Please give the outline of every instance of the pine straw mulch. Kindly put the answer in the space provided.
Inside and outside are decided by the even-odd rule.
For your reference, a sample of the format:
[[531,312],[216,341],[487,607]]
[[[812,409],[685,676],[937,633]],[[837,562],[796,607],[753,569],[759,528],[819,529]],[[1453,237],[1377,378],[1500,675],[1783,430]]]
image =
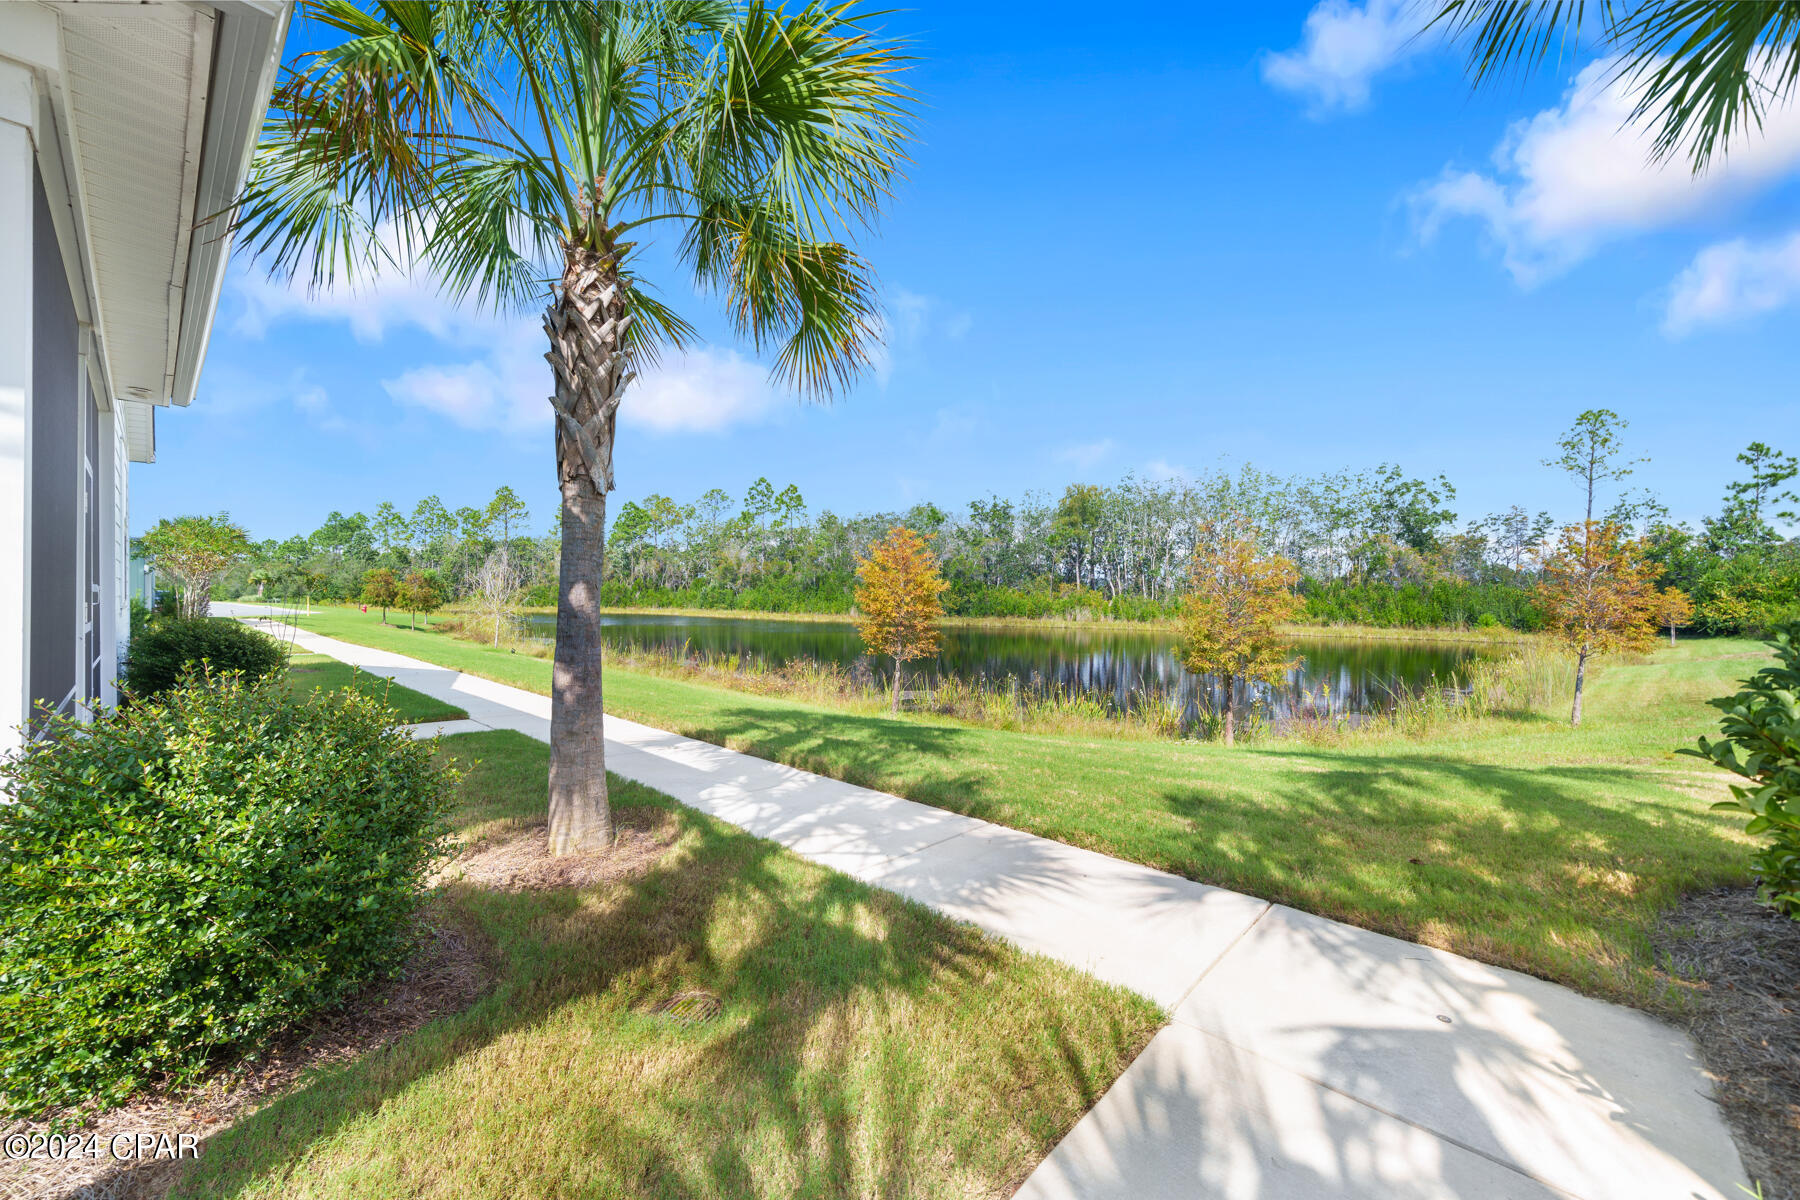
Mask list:
[[[115,1134],[197,1134],[202,1158],[208,1140],[278,1098],[309,1072],[353,1060],[406,1036],[434,1019],[465,1010],[494,985],[497,969],[494,951],[440,900],[427,906],[419,925],[419,945],[398,978],[374,984],[338,1009],[285,1036],[259,1054],[224,1067],[199,1086],[175,1094],[152,1089],[130,1103],[99,1114],[56,1114],[65,1120],[64,1132],[99,1136],[100,1154],[56,1161],[0,1159],[0,1200],[160,1200],[179,1180],[193,1160],[114,1161],[105,1149]],[[615,809],[618,838],[606,853],[552,858],[543,822],[517,827],[464,848],[432,881],[509,892],[578,888],[641,876],[676,841],[681,825],[672,814],[656,808]],[[0,1134],[46,1132],[52,1118],[41,1122],[0,1125]]]
[[1736,1138],[1750,1178],[1761,1183],[1765,1200],[1800,1200],[1800,923],[1757,903],[1752,888],[1721,888],[1689,895],[1663,919],[1653,938],[1660,956],[1680,978],[1695,985],[1689,1027],[1715,1088],[1716,1096]]
[[602,853],[554,857],[548,854],[547,825],[542,821],[512,826],[502,833],[485,836],[468,845],[438,873],[433,883],[461,883],[492,891],[516,892],[580,888],[639,877],[669,849],[680,833],[680,823],[671,812],[658,808],[637,806],[614,810],[615,842]]

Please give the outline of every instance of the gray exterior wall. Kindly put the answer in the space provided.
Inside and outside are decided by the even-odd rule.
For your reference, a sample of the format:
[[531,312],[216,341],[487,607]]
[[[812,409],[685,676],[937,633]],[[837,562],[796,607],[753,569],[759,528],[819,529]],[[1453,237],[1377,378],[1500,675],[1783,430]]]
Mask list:
[[34,710],[38,702],[68,712],[67,701],[79,682],[77,633],[82,612],[79,511],[82,464],[80,360],[76,314],[41,177],[33,175],[32,397],[30,419],[30,473],[31,519],[29,562],[29,698]]

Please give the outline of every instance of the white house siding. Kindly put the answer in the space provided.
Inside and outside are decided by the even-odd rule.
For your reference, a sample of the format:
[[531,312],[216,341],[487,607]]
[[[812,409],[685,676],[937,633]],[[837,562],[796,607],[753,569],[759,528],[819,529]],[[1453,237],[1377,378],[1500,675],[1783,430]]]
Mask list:
[[33,170],[32,124],[35,94],[29,73],[0,61],[0,427],[0,751],[18,742],[11,728],[25,718],[28,691],[25,634],[31,613],[28,580],[29,528],[22,515],[28,510],[30,430],[32,271],[26,267],[32,260]]
[[155,458],[155,410],[192,402],[231,239],[196,227],[228,204],[243,182],[293,6],[285,0],[97,4],[42,0],[0,0],[0,756],[17,747],[38,704],[81,718],[114,701],[120,654],[129,632],[129,464]]
[[[105,504],[112,536],[110,562],[111,587],[103,632],[103,645],[111,648],[115,668],[129,633],[129,556],[128,454],[123,426],[116,409],[101,414],[104,477],[108,482]],[[108,672],[102,688],[101,703],[110,706],[117,703],[117,695],[112,672]]]

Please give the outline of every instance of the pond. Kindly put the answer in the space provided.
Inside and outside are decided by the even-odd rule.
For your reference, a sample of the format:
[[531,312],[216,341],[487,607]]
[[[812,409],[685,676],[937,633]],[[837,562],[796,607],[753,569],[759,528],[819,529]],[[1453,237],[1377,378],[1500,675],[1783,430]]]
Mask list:
[[[1188,723],[1216,696],[1217,680],[1190,675],[1179,663],[1177,631],[1169,628],[1101,626],[987,627],[952,626],[942,629],[939,655],[907,664],[906,688],[928,687],[948,675],[970,685],[1022,693],[1088,697],[1114,712],[1150,702],[1180,705]],[[1278,723],[1299,715],[1357,717],[1390,709],[1399,695],[1452,686],[1459,667],[1476,657],[1497,654],[1498,646],[1444,641],[1347,639],[1309,636],[1294,640],[1297,663],[1280,686],[1255,690],[1268,715]],[[774,668],[806,658],[851,669],[884,684],[891,680],[891,660],[870,658],[851,622],[612,613],[603,618],[605,641],[610,648],[715,660],[726,657]],[[528,618],[532,635],[553,637],[554,616],[537,613]]]

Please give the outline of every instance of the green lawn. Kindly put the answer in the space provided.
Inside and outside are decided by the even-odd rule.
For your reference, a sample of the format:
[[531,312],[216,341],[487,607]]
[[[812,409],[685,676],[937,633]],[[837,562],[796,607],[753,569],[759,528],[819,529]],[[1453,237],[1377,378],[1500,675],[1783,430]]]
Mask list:
[[[1669,997],[1654,971],[1647,933],[1659,913],[1687,890],[1749,880],[1748,845],[1735,818],[1707,808],[1725,794],[1723,773],[1672,752],[1714,725],[1704,700],[1728,692],[1766,658],[1764,646],[1745,640],[1710,640],[1661,649],[1637,663],[1609,665],[1592,679],[1585,726],[1574,732],[1558,717],[1483,722],[1425,741],[1387,739],[1328,749],[1291,742],[1228,749],[1210,744],[1032,735],[960,726],[927,716],[871,717],[611,669],[606,676],[606,709],[653,725],[1571,984],[1593,994],[1655,1007]],[[309,629],[398,651],[541,692],[548,691],[550,663],[429,634],[385,628],[354,610],[336,609],[301,621]]]
[[[655,792],[613,778],[615,806],[664,810],[678,824],[673,845],[634,877],[579,890],[503,893],[459,882],[445,886],[455,917],[495,945],[501,967],[497,987],[468,1011],[438,1020],[384,1050],[310,1076],[302,1086],[209,1142],[178,1196],[390,1198],[984,1196],[1008,1194],[1135,1056],[1164,1018],[1151,1003],[1048,960],[1033,957],[694,812]],[[543,818],[547,748],[513,732],[447,738],[444,748],[469,770],[458,825],[487,835]],[[714,992],[724,1005],[716,1018],[687,1026],[655,1012],[658,1002],[691,988]]]
[[348,688],[381,699],[398,712],[402,723],[411,724],[465,719],[468,715],[465,710],[396,683],[384,677],[364,672],[324,655],[302,653],[291,656],[288,686],[295,695],[303,695],[317,689],[330,690]]

